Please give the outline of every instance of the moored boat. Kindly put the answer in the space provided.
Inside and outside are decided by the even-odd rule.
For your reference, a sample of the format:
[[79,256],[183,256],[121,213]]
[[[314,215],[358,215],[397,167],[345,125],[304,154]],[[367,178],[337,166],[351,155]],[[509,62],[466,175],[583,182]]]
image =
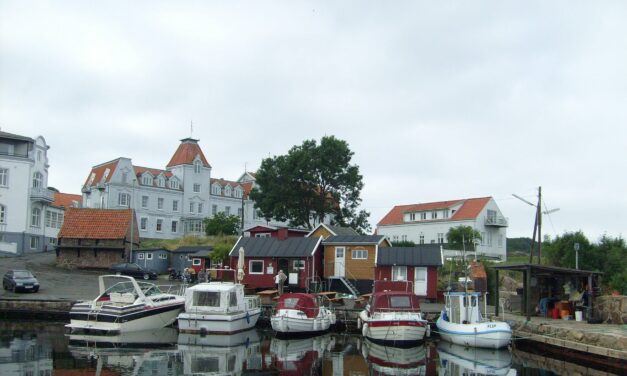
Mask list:
[[375,289],[365,309],[360,312],[358,323],[361,327],[363,336],[374,342],[392,346],[413,346],[423,341],[429,330],[429,324],[422,316],[418,296],[413,293],[409,283],[403,283],[405,290],[399,290],[394,286],[399,283],[383,281],[388,283],[375,284]]
[[271,325],[278,335],[299,334],[312,334],[327,331],[336,321],[335,315],[332,311],[320,304],[320,298],[314,294],[296,293],[287,293],[280,296],[271,319]]
[[477,347],[498,349],[506,346],[511,342],[512,331],[510,327],[506,322],[498,321],[492,321],[483,317],[479,308],[481,292],[448,292],[444,294],[445,298],[445,306],[436,322],[437,327],[440,335],[443,340],[459,345]]
[[437,347],[440,366],[440,370],[446,374],[457,375],[516,375],[516,371],[511,369],[512,361],[512,355],[510,351],[506,349],[490,349],[471,347],[467,347],[445,342],[440,342]]
[[239,283],[220,281],[200,283],[185,290],[185,312],[180,313],[178,317],[178,326],[180,331],[184,333],[234,333],[250,329],[256,325],[261,313],[261,308],[259,296],[245,296],[244,285]]
[[138,282],[133,277],[112,275],[99,276],[99,284],[100,294],[93,300],[74,304],[70,311],[70,323],[65,326],[73,333],[85,332],[115,335],[121,333],[143,331],[165,327],[174,323],[178,314],[183,310],[185,301],[183,297],[177,294],[165,293],[155,284],[147,282]]

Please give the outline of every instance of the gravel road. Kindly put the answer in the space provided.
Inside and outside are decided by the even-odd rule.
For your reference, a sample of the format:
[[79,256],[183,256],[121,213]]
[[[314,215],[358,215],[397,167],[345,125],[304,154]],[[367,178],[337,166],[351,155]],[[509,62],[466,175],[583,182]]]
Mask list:
[[[12,298],[42,300],[55,300],[59,299],[76,300],[87,300],[94,299],[99,293],[98,276],[107,273],[103,270],[72,270],[56,267],[56,257],[54,252],[44,252],[15,257],[0,257],[0,272],[3,276],[10,269],[28,269],[36,276],[40,283],[40,290],[36,293],[14,293],[0,288],[0,298]],[[161,284],[173,284],[167,280],[167,276],[162,275],[156,283]]]

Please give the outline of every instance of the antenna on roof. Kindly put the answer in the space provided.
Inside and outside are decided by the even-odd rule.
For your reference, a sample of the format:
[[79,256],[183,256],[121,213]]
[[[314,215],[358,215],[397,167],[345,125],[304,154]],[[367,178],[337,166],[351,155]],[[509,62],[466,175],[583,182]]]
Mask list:
[[193,138],[193,120],[190,120],[190,138]]

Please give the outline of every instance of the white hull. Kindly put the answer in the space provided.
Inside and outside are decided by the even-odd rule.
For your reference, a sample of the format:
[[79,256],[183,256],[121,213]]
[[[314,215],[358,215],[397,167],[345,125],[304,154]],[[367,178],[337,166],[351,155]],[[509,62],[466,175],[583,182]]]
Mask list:
[[512,331],[508,324],[503,322],[480,322],[465,324],[461,324],[451,323],[442,319],[442,314],[436,323],[441,338],[445,341],[464,346],[499,349],[506,346],[511,342]]
[[280,333],[296,333],[319,332],[328,330],[335,320],[330,317],[330,315],[319,316],[315,318],[300,318],[287,315],[276,315],[271,318],[271,323],[272,329]]
[[259,307],[248,311],[229,314],[207,313],[205,314],[197,312],[193,313],[187,312],[179,314],[178,319],[178,323],[179,331],[185,333],[235,333],[253,328],[256,324],[260,316],[261,310]]
[[[89,320],[71,319],[70,324],[66,325],[72,332],[89,331],[107,333],[125,333],[142,331],[163,328],[173,324],[178,316],[183,310],[183,304],[180,304],[178,308],[155,314],[149,314],[143,317],[123,322],[110,322],[95,320]],[[145,309],[149,312],[151,310]],[[94,316],[98,316],[96,313]]]
[[393,345],[411,345],[424,340],[428,330],[428,322],[422,319],[420,314],[414,314],[398,313],[400,314],[388,313],[384,314],[379,318],[368,317],[366,311],[361,311],[360,316],[363,336],[373,341],[389,343]]
[[440,342],[438,345],[438,354],[440,362],[444,369],[453,371],[453,367],[468,374],[503,375],[509,375],[512,361],[512,354],[506,349],[487,349],[468,347],[462,347],[455,344]]

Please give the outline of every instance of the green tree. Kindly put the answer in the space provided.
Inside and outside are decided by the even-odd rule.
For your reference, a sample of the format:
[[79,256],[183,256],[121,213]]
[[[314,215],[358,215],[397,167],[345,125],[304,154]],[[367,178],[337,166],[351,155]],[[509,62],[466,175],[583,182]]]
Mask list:
[[233,215],[226,215],[223,211],[215,214],[212,218],[208,218],[204,219],[205,230],[207,235],[234,235],[238,233],[240,225],[240,217]]
[[234,244],[226,243],[219,243],[213,246],[213,249],[210,256],[213,262],[218,263],[224,263],[224,262],[227,258],[229,253],[233,247]]
[[474,241],[481,241],[481,236],[479,232],[470,226],[465,226],[461,225],[459,226],[450,228],[446,235],[449,248],[459,250],[466,249],[466,251],[474,251]]
[[579,243],[580,247],[579,256],[579,263],[580,269],[599,270],[595,260],[593,248],[588,240],[581,230],[576,232],[568,232],[557,236],[553,239],[547,242],[543,242],[542,247],[542,262],[551,265],[559,266],[569,268],[575,268],[576,264],[575,258],[576,253],[574,249],[575,243]]
[[369,213],[358,209],[361,202],[360,193],[363,186],[362,177],[359,172],[359,167],[351,163],[353,153],[346,142],[331,136],[326,136],[321,139],[319,144],[314,140],[306,140],[299,146],[292,147],[287,154],[263,160],[255,176],[258,187],[253,189],[250,196],[255,201],[256,207],[268,221],[273,218],[282,221],[289,221],[291,226],[304,227],[311,229],[330,215],[334,224],[351,227],[361,233],[371,230],[368,221]]

